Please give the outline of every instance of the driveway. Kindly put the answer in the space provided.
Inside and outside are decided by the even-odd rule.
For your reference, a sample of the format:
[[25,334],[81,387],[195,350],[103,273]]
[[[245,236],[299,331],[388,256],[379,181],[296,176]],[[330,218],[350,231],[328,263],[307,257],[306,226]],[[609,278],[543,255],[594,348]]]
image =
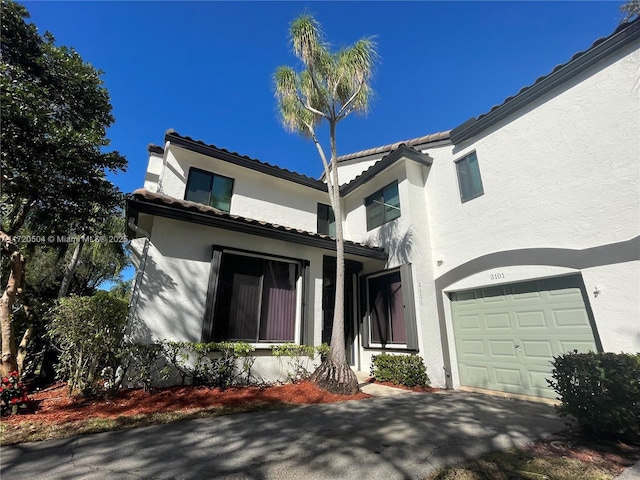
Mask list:
[[2,479],[144,479],[380,479],[424,478],[441,465],[477,456],[490,450],[519,446],[562,429],[564,425],[549,405],[461,392],[443,394],[414,393],[332,404],[297,407],[289,410],[249,413],[186,421],[164,425],[7,447],[3,448],[0,462]]

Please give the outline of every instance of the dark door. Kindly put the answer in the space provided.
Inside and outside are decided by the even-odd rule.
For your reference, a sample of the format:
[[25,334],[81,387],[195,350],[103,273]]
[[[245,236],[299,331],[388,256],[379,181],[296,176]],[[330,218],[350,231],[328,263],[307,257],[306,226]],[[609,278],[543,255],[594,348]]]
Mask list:
[[[362,264],[348,259],[345,263],[345,294],[344,298],[345,324],[345,344],[348,361],[350,365],[354,365],[355,359],[354,342],[356,331],[353,312],[355,303],[355,294],[353,286],[353,276],[357,274],[362,268]],[[323,294],[322,299],[323,317],[322,342],[329,344],[331,340],[331,336],[333,328],[333,320],[336,288],[335,284],[336,280],[336,258],[332,257],[324,256],[323,263]]]

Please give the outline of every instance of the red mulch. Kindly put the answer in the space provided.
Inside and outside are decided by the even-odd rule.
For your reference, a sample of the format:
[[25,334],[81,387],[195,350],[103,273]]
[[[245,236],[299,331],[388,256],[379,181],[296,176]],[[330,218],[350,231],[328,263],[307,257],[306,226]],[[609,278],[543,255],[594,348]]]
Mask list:
[[345,396],[332,394],[320,389],[310,382],[264,387],[250,387],[232,388],[224,390],[204,387],[173,387],[160,389],[153,393],[145,392],[141,389],[133,389],[121,390],[114,399],[87,399],[67,396],[66,384],[59,384],[39,392],[29,394],[30,398],[38,403],[37,409],[32,413],[3,417],[1,421],[13,425],[28,421],[52,423],[61,423],[92,418],[112,418],[160,412],[185,411],[213,407],[230,407],[246,404],[272,405],[277,404],[317,404],[369,398],[367,394],[361,393]]

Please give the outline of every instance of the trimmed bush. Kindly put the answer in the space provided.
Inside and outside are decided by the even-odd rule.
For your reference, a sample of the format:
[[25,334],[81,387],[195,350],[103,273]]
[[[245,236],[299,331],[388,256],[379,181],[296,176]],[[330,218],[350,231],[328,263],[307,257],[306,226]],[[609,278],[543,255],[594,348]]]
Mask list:
[[423,359],[416,355],[392,355],[383,353],[372,357],[371,375],[378,381],[384,382],[388,382],[409,387],[420,386],[429,386],[430,380],[427,374]]
[[58,378],[68,381],[69,393],[77,392],[84,396],[91,396],[97,393],[96,383],[99,379],[99,372],[104,368],[117,363],[128,312],[128,303],[99,290],[95,295],[88,297],[67,297],[59,300],[50,313],[49,335],[60,352],[60,360],[57,368]]
[[556,392],[561,403],[556,409],[560,416],[574,416],[583,431],[594,434],[602,434],[626,437],[640,437],[640,354],[591,353],[579,353],[575,352],[554,357],[552,376],[548,383]]

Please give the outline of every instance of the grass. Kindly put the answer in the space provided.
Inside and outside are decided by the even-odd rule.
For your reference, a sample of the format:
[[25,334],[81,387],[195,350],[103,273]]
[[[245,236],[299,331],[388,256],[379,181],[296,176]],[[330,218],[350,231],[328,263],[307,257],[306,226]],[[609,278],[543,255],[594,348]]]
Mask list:
[[37,441],[68,438],[75,436],[111,431],[116,431],[155,425],[165,424],[177,421],[213,417],[223,415],[290,408],[296,405],[284,404],[247,403],[242,405],[227,407],[213,407],[187,411],[162,412],[129,416],[120,416],[116,418],[93,418],[57,424],[49,424],[38,422],[26,421],[16,425],[0,423],[0,445],[5,446]]
[[614,466],[599,464],[574,458],[569,458],[562,456],[549,456],[531,453],[521,449],[513,449],[503,452],[493,452],[471,461],[441,468],[430,480],[612,480],[618,473]]

